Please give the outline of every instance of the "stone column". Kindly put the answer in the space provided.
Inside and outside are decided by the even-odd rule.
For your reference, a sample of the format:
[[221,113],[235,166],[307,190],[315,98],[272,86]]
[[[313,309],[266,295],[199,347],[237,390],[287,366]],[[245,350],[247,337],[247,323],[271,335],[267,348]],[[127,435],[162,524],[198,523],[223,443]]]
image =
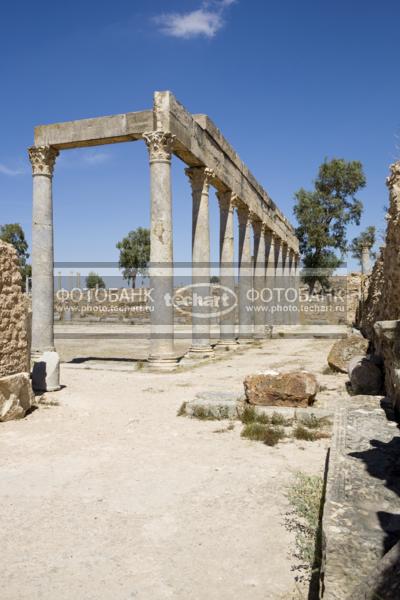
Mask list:
[[191,358],[203,358],[213,355],[213,350],[210,343],[210,305],[206,298],[211,298],[210,269],[210,243],[209,220],[209,187],[214,174],[212,170],[205,167],[192,167],[185,171],[190,180],[192,189],[193,210],[192,217],[192,308],[192,344],[187,355]]
[[279,238],[275,236],[275,269],[274,304],[273,325],[279,325],[283,324],[283,271],[284,264],[283,251],[283,241]]
[[238,209],[239,229],[239,338],[238,340],[240,344],[252,343],[254,335],[254,324],[251,296],[253,285],[253,266],[251,252],[251,224],[249,210],[245,205],[241,204]]
[[294,259],[294,287],[296,291],[296,307],[297,309],[294,313],[293,324],[297,325],[300,324],[300,305],[301,307],[300,300],[300,255],[295,252]]
[[32,382],[34,389],[41,391],[54,391],[60,389],[59,374],[59,358],[54,345],[54,272],[53,214],[52,191],[52,180],[54,167],[59,151],[51,146],[34,146],[29,149],[29,157],[32,165],[33,179],[33,209],[32,232],[32,345],[31,350],[33,363]]
[[367,275],[370,271],[370,247],[368,246],[363,246],[362,248],[361,261],[361,270],[362,274]]
[[275,313],[273,312],[275,293],[274,289],[276,281],[275,276],[275,235],[272,230],[266,229],[265,236],[266,271],[266,305],[265,322],[267,334],[270,338],[272,334],[272,330],[274,322]]
[[289,274],[288,281],[288,293],[287,297],[288,301],[288,307],[289,311],[288,316],[288,325],[295,325],[295,315],[294,313],[296,304],[296,300],[295,295],[296,295],[295,284],[295,254],[293,249],[289,248],[288,267]]
[[291,269],[290,260],[290,249],[287,243],[285,241],[283,248],[283,287],[284,289],[282,293],[283,300],[283,304],[282,323],[285,325],[290,325],[290,304],[288,300],[288,291],[290,287],[290,267]]
[[147,145],[149,152],[151,188],[150,265],[150,286],[152,290],[151,309],[151,324],[149,366],[154,369],[167,370],[173,369],[177,363],[174,346],[174,311],[172,302],[173,292],[173,247],[172,214],[171,165],[171,155],[174,138],[172,134],[162,131],[144,132],[143,137]]
[[265,238],[264,227],[260,219],[253,218],[252,222],[254,234],[254,310],[254,338],[259,340],[261,339],[265,339],[265,304],[263,301],[265,290],[266,270],[265,255]]
[[[224,348],[231,348],[237,345],[236,339],[235,312],[236,309],[231,300],[236,297],[235,286],[234,259],[234,237],[233,220],[234,206],[237,199],[235,195],[229,190],[217,193],[220,210],[220,277],[221,293],[220,298],[221,304],[220,308],[221,312],[220,319],[220,339],[217,346]],[[222,304],[222,299],[227,294],[232,297],[227,299],[229,305],[225,308]],[[227,288],[231,293],[221,288]]]

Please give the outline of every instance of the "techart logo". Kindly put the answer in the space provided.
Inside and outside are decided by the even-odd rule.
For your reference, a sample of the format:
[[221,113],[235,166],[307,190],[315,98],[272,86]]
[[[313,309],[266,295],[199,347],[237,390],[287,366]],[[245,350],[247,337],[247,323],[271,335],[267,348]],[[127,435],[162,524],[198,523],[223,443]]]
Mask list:
[[217,284],[211,285],[207,283],[200,283],[185,286],[177,289],[172,296],[166,294],[165,299],[167,306],[173,306],[177,311],[183,315],[191,315],[196,318],[207,319],[224,316],[234,310],[238,304],[238,300],[234,291],[227,287]]

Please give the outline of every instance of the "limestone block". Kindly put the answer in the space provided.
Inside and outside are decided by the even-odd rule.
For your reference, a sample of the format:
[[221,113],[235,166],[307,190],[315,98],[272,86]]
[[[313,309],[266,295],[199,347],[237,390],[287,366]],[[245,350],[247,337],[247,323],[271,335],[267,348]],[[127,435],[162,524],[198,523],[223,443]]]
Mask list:
[[349,362],[348,369],[348,373],[350,380],[352,389],[356,394],[377,395],[382,392],[383,382],[382,371],[373,359],[363,356],[356,356]]
[[204,417],[218,419],[237,419],[240,413],[242,403],[236,394],[225,392],[217,392],[211,391],[197,394],[195,398],[186,404],[185,411],[186,415],[193,416],[204,415]]
[[32,405],[34,400],[34,396],[32,390],[30,378],[28,373],[20,373],[0,378],[0,421],[2,422],[21,418],[25,416],[26,412]]
[[365,355],[368,349],[369,341],[357,335],[352,335],[347,338],[337,341],[332,347],[328,357],[328,364],[333,370],[347,373],[348,363],[355,356]]
[[59,380],[60,382],[59,369],[60,360],[58,353],[48,351],[36,358],[35,358],[32,371],[32,385],[34,390],[39,391],[56,391],[60,389]]
[[257,374],[246,377],[244,381],[244,385],[246,398],[249,403],[254,405],[275,406],[309,406],[313,403],[318,392],[319,386],[316,377],[312,374],[305,371],[295,371],[288,373],[283,373],[276,375],[272,374]]

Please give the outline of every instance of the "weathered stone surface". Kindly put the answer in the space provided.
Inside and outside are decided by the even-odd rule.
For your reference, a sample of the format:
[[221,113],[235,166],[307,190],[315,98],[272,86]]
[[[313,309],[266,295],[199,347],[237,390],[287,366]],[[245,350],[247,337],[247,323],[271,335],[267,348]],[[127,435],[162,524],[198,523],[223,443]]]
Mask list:
[[385,382],[386,392],[391,399],[396,409],[400,414],[400,350],[398,340],[398,334],[400,327],[400,269],[399,256],[400,234],[400,161],[391,165],[390,174],[387,180],[390,199],[388,212],[386,216],[387,226],[385,245],[381,247],[379,255],[370,276],[365,282],[363,296],[361,300],[358,312],[358,323],[365,336],[370,339],[375,353],[379,353],[384,360]]
[[227,392],[215,392],[211,391],[197,394],[195,398],[186,404],[185,413],[189,416],[195,416],[202,415],[206,418],[225,419],[237,419],[240,413],[242,404],[242,400],[236,396],[238,395]]
[[312,374],[305,371],[294,371],[296,372],[282,373],[277,375],[257,374],[248,376],[244,381],[244,385],[246,398],[249,403],[254,405],[269,406],[310,406],[314,401],[319,388],[316,377]]
[[357,335],[352,335],[347,338],[337,341],[333,346],[328,356],[328,365],[334,370],[347,373],[349,361],[355,356],[365,355],[367,352],[369,343],[368,340]]
[[27,332],[27,307],[21,287],[21,277],[17,253],[11,245],[0,240],[0,337],[1,341],[0,348],[0,378],[20,372],[25,372],[29,370],[29,357],[28,348],[29,342]]
[[[400,538],[400,480],[398,476],[399,468],[400,440],[389,402],[380,397],[368,396],[352,396],[339,405],[335,418],[334,433],[329,458],[326,493],[322,527],[323,557],[321,576],[321,599],[326,600],[359,600],[366,598],[379,598],[379,595],[363,596],[353,595],[361,583],[375,571],[386,552]],[[384,599],[394,599],[399,596],[383,596]]]
[[379,562],[362,584],[352,593],[350,600],[392,600],[400,598],[400,542],[398,542]]
[[373,360],[368,357],[362,356],[356,356],[351,359],[348,366],[348,373],[353,391],[357,394],[369,394],[376,395],[382,392],[383,381],[382,372],[378,365]]
[[25,416],[26,412],[32,405],[34,399],[30,379],[28,373],[20,373],[0,378],[0,421],[2,422],[21,418]]

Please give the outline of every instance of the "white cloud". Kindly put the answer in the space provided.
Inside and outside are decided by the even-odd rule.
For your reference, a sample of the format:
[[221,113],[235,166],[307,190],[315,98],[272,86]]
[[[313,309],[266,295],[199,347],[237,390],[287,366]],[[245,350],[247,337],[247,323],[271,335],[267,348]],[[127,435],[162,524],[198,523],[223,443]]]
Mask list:
[[106,162],[110,159],[110,154],[103,152],[93,152],[89,154],[85,154],[83,158],[84,162],[85,162],[90,165],[98,165],[102,164]]
[[2,163],[0,163],[0,173],[4,175],[11,176],[16,176],[25,174],[26,171],[23,169],[13,169],[8,167]]
[[204,36],[210,38],[214,37],[224,24],[223,13],[226,8],[233,4],[237,0],[212,0],[203,2],[202,7],[194,11],[187,13],[173,13],[158,15],[154,20],[164,34],[175,37],[187,39],[199,36]]

